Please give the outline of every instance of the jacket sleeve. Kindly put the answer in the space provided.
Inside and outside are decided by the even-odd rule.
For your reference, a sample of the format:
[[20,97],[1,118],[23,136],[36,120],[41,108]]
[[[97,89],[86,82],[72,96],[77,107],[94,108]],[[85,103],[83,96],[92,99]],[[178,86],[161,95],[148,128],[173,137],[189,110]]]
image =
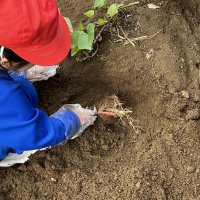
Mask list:
[[3,94],[0,97],[0,146],[3,146],[11,148],[16,152],[19,153],[26,150],[31,150],[43,148],[50,146],[55,145],[61,142],[66,138],[65,134],[70,134],[76,131],[79,127],[80,122],[78,117],[74,113],[70,112],[67,113],[66,116],[68,120],[68,126],[64,126],[63,122],[58,119],[49,116],[44,112],[38,108],[34,108],[32,104],[27,96],[18,84],[8,83],[1,86],[1,90]]

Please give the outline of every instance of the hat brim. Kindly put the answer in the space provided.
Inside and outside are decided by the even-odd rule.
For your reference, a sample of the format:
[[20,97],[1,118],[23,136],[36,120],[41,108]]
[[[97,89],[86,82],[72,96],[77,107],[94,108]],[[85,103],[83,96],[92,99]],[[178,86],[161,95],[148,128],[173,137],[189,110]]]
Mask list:
[[34,49],[30,47],[28,48],[30,49],[12,49],[15,53],[27,61],[31,63],[39,65],[46,66],[57,64],[63,61],[69,52],[71,43],[70,36],[70,32],[67,24],[64,18],[60,13],[59,15],[59,24],[56,37],[47,45],[40,48]]

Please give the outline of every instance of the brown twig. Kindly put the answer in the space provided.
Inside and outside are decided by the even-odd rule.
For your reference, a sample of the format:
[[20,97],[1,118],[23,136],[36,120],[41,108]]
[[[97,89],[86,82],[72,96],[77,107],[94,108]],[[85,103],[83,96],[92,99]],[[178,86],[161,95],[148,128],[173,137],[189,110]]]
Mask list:
[[[160,30],[156,33],[152,35],[147,36],[149,35],[142,36],[135,38],[133,38],[129,39],[133,42],[137,41],[141,41],[154,38],[154,37],[160,33],[163,29]],[[124,45],[129,44],[125,42]]]
[[102,32],[104,31],[107,26],[107,22],[100,30],[97,35],[95,39],[94,40],[93,44],[97,44],[96,43],[101,36]]
[[127,41],[134,47],[135,47],[135,44],[129,39],[127,35],[124,31],[120,25],[119,27],[120,29]]

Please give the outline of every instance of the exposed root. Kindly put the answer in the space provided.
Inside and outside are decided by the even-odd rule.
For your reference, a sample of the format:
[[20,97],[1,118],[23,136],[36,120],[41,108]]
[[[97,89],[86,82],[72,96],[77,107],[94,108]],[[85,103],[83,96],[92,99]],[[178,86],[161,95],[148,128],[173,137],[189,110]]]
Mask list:
[[136,42],[131,40],[131,38],[130,40],[120,25],[119,27],[120,29],[128,43],[130,43],[134,48],[135,46],[134,42]]
[[[152,35],[147,36],[149,35],[147,35],[134,38],[129,38],[125,32],[120,25],[119,27],[118,25],[117,30],[117,35],[119,39],[114,41],[117,42],[122,42],[124,46],[125,45],[130,44],[134,47],[135,47],[135,43],[138,41],[141,41],[154,38],[156,36],[161,32],[163,31],[162,29],[160,30],[156,33]],[[119,30],[120,28],[120,30],[124,36],[124,37],[120,35]]]
[[[105,26],[102,26],[95,39],[94,40],[94,44],[96,44],[96,42],[100,40],[101,42],[102,38],[102,36],[101,35],[107,26],[107,24],[103,25]],[[101,39],[100,39],[100,38],[101,38]]]
[[82,53],[82,56],[81,57],[77,57],[76,59],[79,63],[80,62],[91,59],[92,58],[97,54],[99,48],[98,47],[98,43],[96,43],[96,46],[95,51],[87,52],[88,51],[84,51],[80,52]]
[[121,103],[119,99],[116,95],[111,95],[113,96],[108,97],[103,104],[99,107],[98,114],[101,118],[107,121],[112,123],[117,120],[119,122],[120,122],[125,126],[129,125],[136,133],[138,133],[138,129],[140,129],[140,127],[134,125],[135,122],[130,115],[132,114],[132,111],[130,109],[126,108],[123,107],[123,103]]
[[[149,35],[141,36],[136,38],[132,38],[130,39],[132,42],[141,41],[154,38],[156,36],[162,31],[162,29],[160,30],[156,33],[152,35],[148,36]],[[128,44],[128,42],[125,42],[124,45]]]

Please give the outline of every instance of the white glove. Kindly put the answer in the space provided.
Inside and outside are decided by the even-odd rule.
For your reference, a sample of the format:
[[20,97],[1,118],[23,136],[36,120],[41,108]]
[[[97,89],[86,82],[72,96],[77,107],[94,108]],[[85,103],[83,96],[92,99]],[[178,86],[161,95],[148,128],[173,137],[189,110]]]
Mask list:
[[44,66],[34,65],[33,67],[27,70],[26,78],[30,81],[32,82],[46,80],[51,77],[55,75],[56,73],[56,71],[59,66],[59,65],[48,66]]
[[48,66],[42,67],[44,66],[35,65],[34,66],[26,71],[8,71],[8,72],[12,78],[23,78],[28,80],[32,82],[46,80],[51,77],[55,75],[56,73],[56,71],[59,66],[59,65]]
[[81,135],[86,128],[91,125],[93,125],[95,120],[96,120],[97,116],[97,109],[94,107],[93,109],[83,108],[82,107],[80,104],[66,104],[61,108],[67,111],[68,110],[74,112],[79,118],[81,125],[77,132],[72,135],[69,139],[73,139]]

